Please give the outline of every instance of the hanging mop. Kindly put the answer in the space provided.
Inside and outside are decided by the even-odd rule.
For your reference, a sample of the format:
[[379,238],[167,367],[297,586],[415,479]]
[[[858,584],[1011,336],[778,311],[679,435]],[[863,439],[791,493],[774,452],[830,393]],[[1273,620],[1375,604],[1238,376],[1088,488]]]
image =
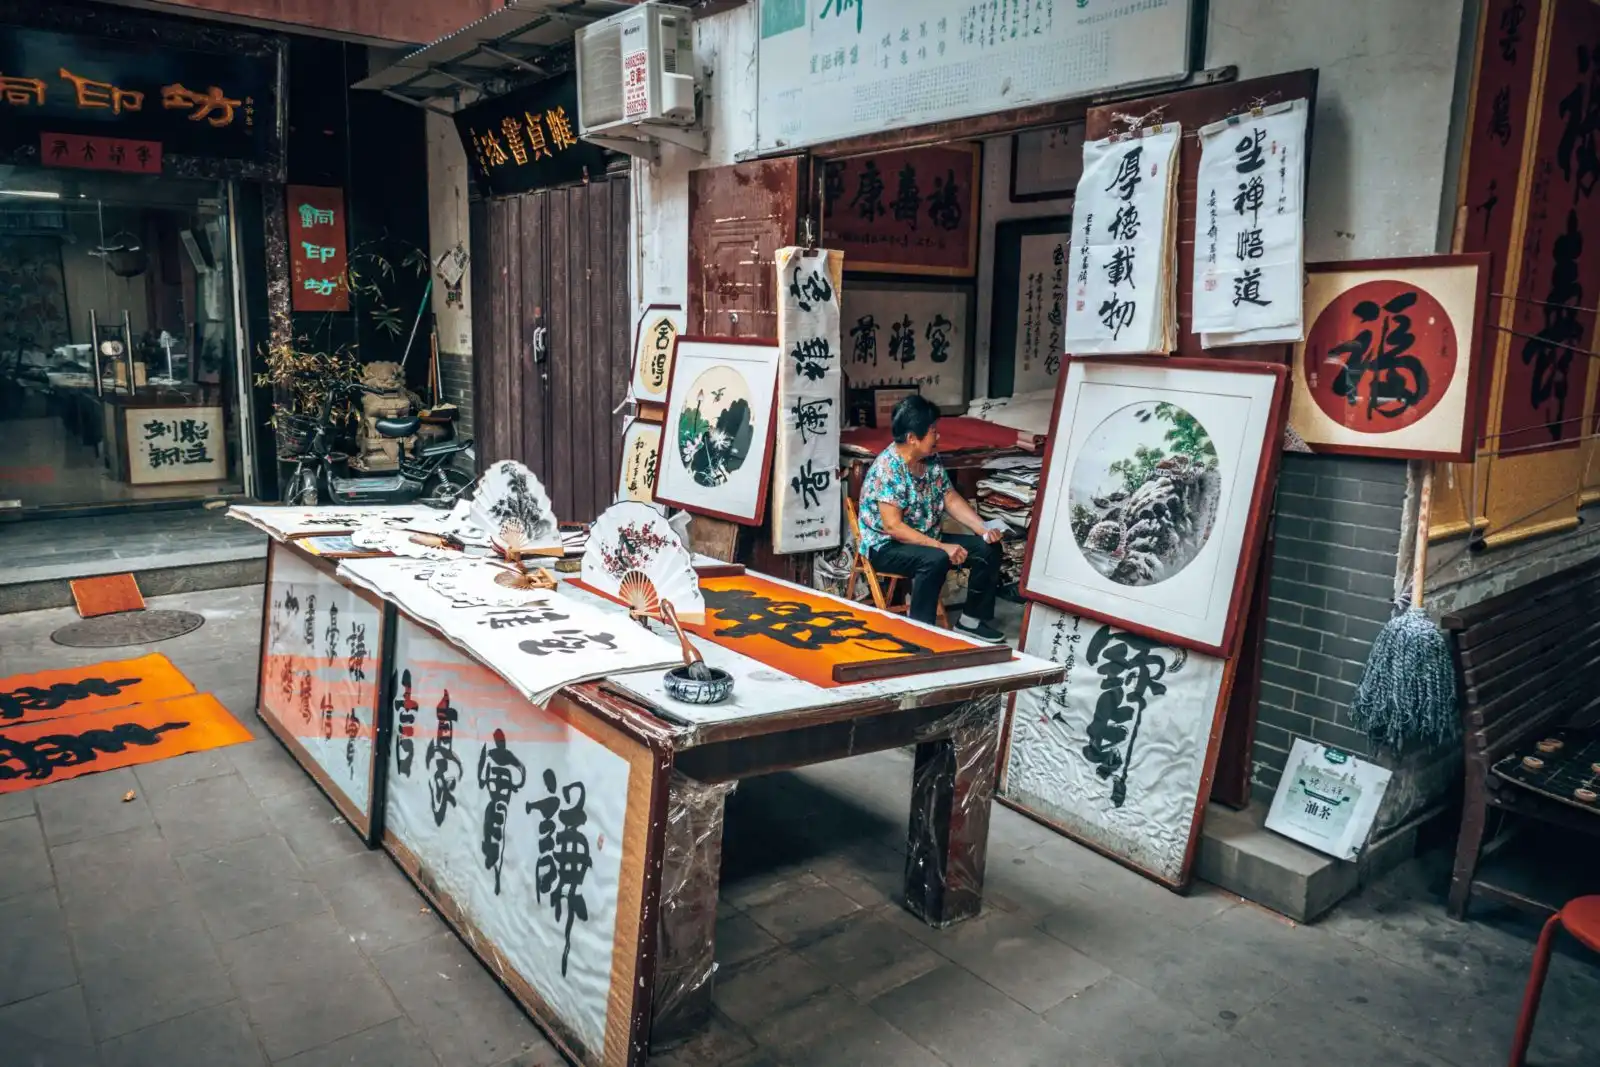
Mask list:
[[1440,744],[1455,740],[1460,734],[1455,672],[1448,640],[1422,606],[1432,486],[1431,467],[1425,474],[1418,506],[1417,529],[1409,605],[1384,625],[1372,646],[1362,679],[1350,708],[1351,722],[1374,742],[1398,753],[1415,743]]

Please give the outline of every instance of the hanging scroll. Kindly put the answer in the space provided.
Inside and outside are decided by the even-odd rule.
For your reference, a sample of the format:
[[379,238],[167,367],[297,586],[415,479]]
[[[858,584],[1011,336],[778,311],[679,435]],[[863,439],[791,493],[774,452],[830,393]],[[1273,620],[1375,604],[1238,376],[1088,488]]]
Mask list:
[[784,554],[836,547],[840,543],[841,502],[838,472],[842,399],[840,355],[840,292],[844,257],[841,252],[787,247],[777,251],[780,365],[778,383],[775,473],[772,483],[774,553]]

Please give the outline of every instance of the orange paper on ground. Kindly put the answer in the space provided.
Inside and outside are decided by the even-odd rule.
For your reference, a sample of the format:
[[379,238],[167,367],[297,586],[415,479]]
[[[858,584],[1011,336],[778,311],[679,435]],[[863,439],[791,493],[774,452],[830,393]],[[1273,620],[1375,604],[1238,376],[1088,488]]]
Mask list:
[[90,713],[195,693],[195,687],[164,654],[154,653],[142,657],[18,675],[0,679],[0,731],[16,725]]
[[831,673],[836,665],[891,660],[919,654],[967,651],[984,646],[834,598],[782,584],[750,573],[738,576],[701,579],[700,585],[706,604],[706,622],[684,625],[684,629],[792,676],[826,689],[838,686]]
[[251,740],[251,734],[210,694],[194,694],[135,706],[0,728],[0,795],[98,772],[147,763],[185,753],[220,747]]
[[134,575],[129,573],[71,580],[69,584],[78,611],[81,617],[87,618],[144,609],[145,603]]

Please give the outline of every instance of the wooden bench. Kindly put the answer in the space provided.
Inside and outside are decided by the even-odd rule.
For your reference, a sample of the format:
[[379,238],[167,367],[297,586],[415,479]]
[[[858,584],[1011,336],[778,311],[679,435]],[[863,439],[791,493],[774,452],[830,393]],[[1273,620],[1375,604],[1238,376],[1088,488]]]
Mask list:
[[1520,767],[1525,754],[1552,768],[1577,750],[1577,745],[1563,745],[1565,750],[1539,755],[1536,743],[1572,726],[1577,739],[1600,718],[1600,560],[1594,560],[1536,581],[1442,618],[1441,625],[1451,638],[1463,721],[1465,772],[1463,813],[1448,903],[1450,916],[1462,920],[1474,894],[1537,913],[1549,913],[1550,905],[1525,891],[1477,877],[1479,861],[1511,838],[1500,831],[1484,849],[1491,809],[1590,834],[1600,835],[1600,804],[1586,811],[1585,804],[1558,796],[1507,774],[1507,765]]

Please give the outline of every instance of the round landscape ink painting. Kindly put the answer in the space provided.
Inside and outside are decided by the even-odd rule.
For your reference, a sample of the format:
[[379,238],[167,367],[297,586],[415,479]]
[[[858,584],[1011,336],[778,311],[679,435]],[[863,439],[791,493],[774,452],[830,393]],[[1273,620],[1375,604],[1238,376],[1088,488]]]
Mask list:
[[698,484],[707,487],[721,486],[743,465],[749,454],[754,436],[753,414],[744,377],[728,367],[713,367],[700,374],[691,387],[678,419],[677,447],[683,463]]
[[1107,416],[1086,438],[1075,460],[1068,486],[1071,531],[1086,560],[1103,576],[1123,586],[1148,586],[1167,580],[1188,566],[1205,546],[1215,524],[1221,490],[1217,451],[1208,431],[1192,414],[1174,403],[1151,402],[1128,405]]
[[1424,418],[1447,393],[1458,361],[1458,340],[1450,317],[1436,297],[1412,284],[1395,280],[1373,280],[1345,290],[1316,315],[1303,349],[1302,373],[1311,396],[1325,416],[1356,433],[1382,434],[1405,428]]

